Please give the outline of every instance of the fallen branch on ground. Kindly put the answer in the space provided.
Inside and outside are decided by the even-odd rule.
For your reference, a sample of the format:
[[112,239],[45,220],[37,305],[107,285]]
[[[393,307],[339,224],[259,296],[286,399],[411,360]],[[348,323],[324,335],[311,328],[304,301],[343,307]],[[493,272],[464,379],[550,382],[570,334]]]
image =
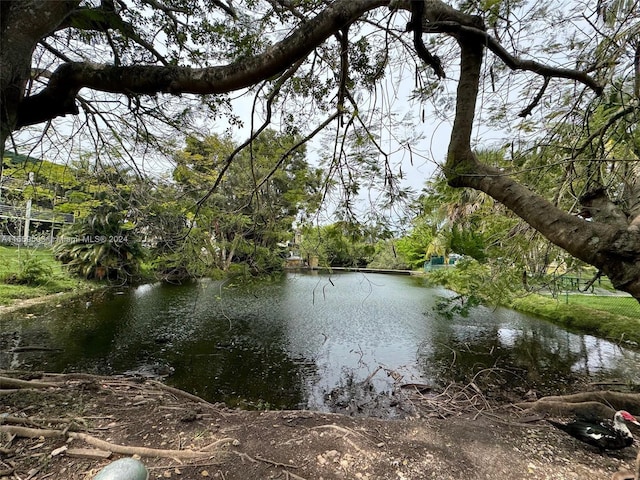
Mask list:
[[207,401],[202,398],[184,391],[164,384],[158,381],[153,380],[149,380],[148,383],[160,389],[171,393],[179,397],[182,397],[207,406],[212,408],[219,409],[218,406]]
[[[44,429],[23,427],[12,425],[0,425],[0,432],[4,432],[22,437],[31,438],[40,438],[38,437],[51,438],[64,437],[81,440],[88,444],[103,450],[107,450],[116,453],[126,455],[138,455],[142,457],[152,457],[176,459],[189,459],[207,457],[214,455],[209,451],[179,450],[170,450],[121,445],[105,441],[84,433],[76,432],[66,432],[59,430]],[[225,443],[232,443],[234,439],[228,438]]]
[[32,388],[30,389],[39,388],[44,388],[59,387],[60,385],[55,383],[43,382],[31,381],[16,379],[8,377],[0,376],[0,389],[15,388],[15,389]]

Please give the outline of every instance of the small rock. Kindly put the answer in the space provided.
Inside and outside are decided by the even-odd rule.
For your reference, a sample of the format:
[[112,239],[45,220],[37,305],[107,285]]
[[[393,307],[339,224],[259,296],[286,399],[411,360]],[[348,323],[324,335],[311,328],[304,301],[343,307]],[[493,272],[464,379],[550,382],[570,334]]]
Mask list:
[[109,464],[100,471],[94,478],[94,480],[118,480],[122,479],[133,480],[148,480],[149,476],[147,469],[140,461],[133,458],[122,458]]

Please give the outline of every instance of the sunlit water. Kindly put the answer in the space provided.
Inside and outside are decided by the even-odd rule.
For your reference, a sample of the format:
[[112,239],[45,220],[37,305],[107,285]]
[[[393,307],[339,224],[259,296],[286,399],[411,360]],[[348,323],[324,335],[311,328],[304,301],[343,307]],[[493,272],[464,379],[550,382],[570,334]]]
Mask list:
[[[60,372],[122,373],[133,370],[169,373],[166,382],[211,400],[260,407],[325,409],[325,395],[337,387],[370,377],[378,392],[391,390],[395,383],[423,383],[439,387],[454,381],[466,383],[491,377],[504,388],[545,393],[568,389],[585,379],[637,381],[640,374],[640,354],[588,335],[574,334],[546,322],[505,309],[473,308],[469,316],[448,318],[434,310],[438,297],[450,295],[447,291],[425,287],[418,277],[356,273],[324,274],[316,273],[290,273],[279,279],[242,285],[207,280],[183,286],[145,285],[73,304],[7,316],[0,321],[0,368],[26,368]],[[52,349],[45,352],[19,348],[36,346]]]

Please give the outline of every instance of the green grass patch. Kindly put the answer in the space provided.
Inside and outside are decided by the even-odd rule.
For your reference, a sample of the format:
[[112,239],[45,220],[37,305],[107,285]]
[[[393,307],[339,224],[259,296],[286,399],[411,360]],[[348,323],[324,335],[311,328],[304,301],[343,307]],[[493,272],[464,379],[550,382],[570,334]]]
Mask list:
[[[510,307],[519,311],[535,315],[566,327],[573,330],[617,341],[640,343],[640,315],[636,313],[640,304],[634,299],[629,297],[621,297],[572,295],[566,296],[556,299],[539,295],[530,295],[512,301]],[[620,310],[624,313],[616,313]]]
[[583,295],[570,295],[560,295],[557,301],[570,305],[579,305],[587,308],[640,319],[640,304],[635,298],[624,296],[605,296]]
[[50,249],[36,249],[21,247],[12,247],[0,246],[0,305],[8,305],[18,300],[39,297],[61,292],[83,291],[95,288],[95,284],[69,275],[55,259]]

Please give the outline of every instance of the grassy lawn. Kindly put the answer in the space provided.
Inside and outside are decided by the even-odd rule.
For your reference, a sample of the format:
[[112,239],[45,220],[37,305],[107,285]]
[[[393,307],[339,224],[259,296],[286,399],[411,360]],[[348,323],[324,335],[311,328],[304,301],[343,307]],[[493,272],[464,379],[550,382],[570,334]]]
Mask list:
[[564,295],[559,296],[559,302],[571,305],[577,305],[607,312],[619,315],[627,316],[640,319],[640,303],[634,298],[623,296],[604,296],[582,295],[573,295],[569,294],[568,296]]
[[561,295],[559,299],[535,294],[514,300],[510,306],[516,310],[536,315],[568,328],[616,341],[629,341],[640,344],[640,305],[634,298],[617,296]]
[[[0,246],[0,305],[8,305],[19,299],[33,298],[60,292],[66,292],[86,290],[96,286],[92,283],[69,276],[55,259],[49,249],[37,249],[21,247],[12,247]],[[6,283],[6,279],[25,270],[26,264],[38,266],[44,273],[38,283],[28,285],[11,283]]]

